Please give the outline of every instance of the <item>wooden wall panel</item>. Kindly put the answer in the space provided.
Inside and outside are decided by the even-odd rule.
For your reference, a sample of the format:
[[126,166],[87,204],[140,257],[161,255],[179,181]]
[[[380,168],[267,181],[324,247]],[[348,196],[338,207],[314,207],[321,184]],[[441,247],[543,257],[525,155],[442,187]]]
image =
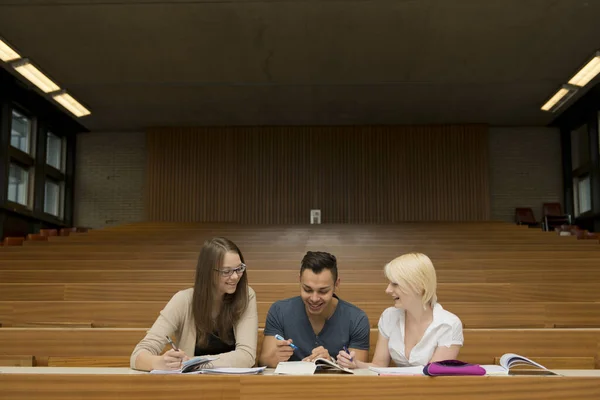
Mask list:
[[310,208],[321,209],[323,223],[389,223],[405,221],[480,221],[490,219],[487,127],[476,125],[460,126],[384,127],[246,127],[224,128],[163,128],[149,130],[147,140],[148,154],[146,211],[148,220],[183,222],[230,222],[264,224],[285,224],[308,223]]

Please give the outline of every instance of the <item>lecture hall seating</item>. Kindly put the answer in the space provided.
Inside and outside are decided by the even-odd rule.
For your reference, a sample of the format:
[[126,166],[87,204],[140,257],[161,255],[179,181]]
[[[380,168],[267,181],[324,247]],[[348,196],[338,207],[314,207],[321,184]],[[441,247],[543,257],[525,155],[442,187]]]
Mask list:
[[386,283],[381,266],[403,252],[420,251],[432,257],[438,273],[440,302],[463,319],[466,343],[460,358],[473,362],[492,363],[504,352],[519,352],[560,368],[599,368],[600,330],[600,245],[595,241],[578,241],[576,237],[560,237],[555,233],[502,223],[418,223],[378,226],[334,225],[330,226],[240,226],[225,224],[139,223],[66,236],[46,235],[47,241],[32,246],[2,247],[0,253],[0,365],[31,360],[33,365],[124,366],[133,347],[174,292],[192,285],[196,260],[203,239],[218,235],[226,236],[238,243],[245,256],[250,283],[257,293],[261,330],[269,306],[274,300],[298,294],[297,278],[300,260],[307,249],[331,251],[338,257],[341,279],[340,296],[361,306],[369,315],[374,345],[378,316],[392,303],[384,292]]

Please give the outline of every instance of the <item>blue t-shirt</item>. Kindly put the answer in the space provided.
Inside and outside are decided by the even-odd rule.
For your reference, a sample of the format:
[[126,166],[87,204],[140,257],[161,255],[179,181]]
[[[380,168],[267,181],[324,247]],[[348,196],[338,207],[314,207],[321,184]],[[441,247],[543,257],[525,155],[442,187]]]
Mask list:
[[266,320],[264,332],[265,336],[274,336],[278,334],[287,339],[292,339],[294,344],[300,349],[294,351],[290,361],[299,361],[311,354],[313,349],[320,346],[326,348],[331,356],[335,358],[343,346],[360,350],[369,350],[370,328],[368,318],[365,312],[352,304],[339,299],[337,306],[333,314],[325,323],[321,331],[316,335],[306,313],[305,306],[300,296],[295,297],[275,302],[270,308]]

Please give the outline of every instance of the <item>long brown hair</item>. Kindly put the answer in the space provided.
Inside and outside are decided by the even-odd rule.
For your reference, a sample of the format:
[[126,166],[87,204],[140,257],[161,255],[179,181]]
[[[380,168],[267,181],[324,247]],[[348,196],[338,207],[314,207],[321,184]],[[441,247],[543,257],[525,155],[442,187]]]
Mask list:
[[212,312],[215,299],[215,295],[219,282],[220,276],[217,270],[222,267],[225,254],[229,252],[236,252],[244,264],[244,259],[240,249],[231,241],[222,237],[215,238],[205,241],[201,250],[197,264],[192,303],[192,313],[195,323],[197,335],[197,343],[201,345],[207,345],[209,336],[216,330],[220,339],[226,343],[233,344],[234,339],[231,335],[231,330],[248,306],[248,282],[247,273],[244,272],[238,283],[236,290],[233,294],[224,294],[220,311],[215,319],[212,318]]

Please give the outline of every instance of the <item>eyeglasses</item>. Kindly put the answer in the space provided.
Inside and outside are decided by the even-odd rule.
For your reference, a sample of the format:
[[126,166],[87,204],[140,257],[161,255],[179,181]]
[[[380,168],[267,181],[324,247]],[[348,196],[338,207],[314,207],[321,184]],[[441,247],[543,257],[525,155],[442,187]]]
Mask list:
[[233,275],[233,273],[237,273],[238,276],[242,275],[246,269],[246,265],[243,263],[241,263],[238,268],[230,269],[216,269],[214,270],[219,272],[221,276],[226,277]]

